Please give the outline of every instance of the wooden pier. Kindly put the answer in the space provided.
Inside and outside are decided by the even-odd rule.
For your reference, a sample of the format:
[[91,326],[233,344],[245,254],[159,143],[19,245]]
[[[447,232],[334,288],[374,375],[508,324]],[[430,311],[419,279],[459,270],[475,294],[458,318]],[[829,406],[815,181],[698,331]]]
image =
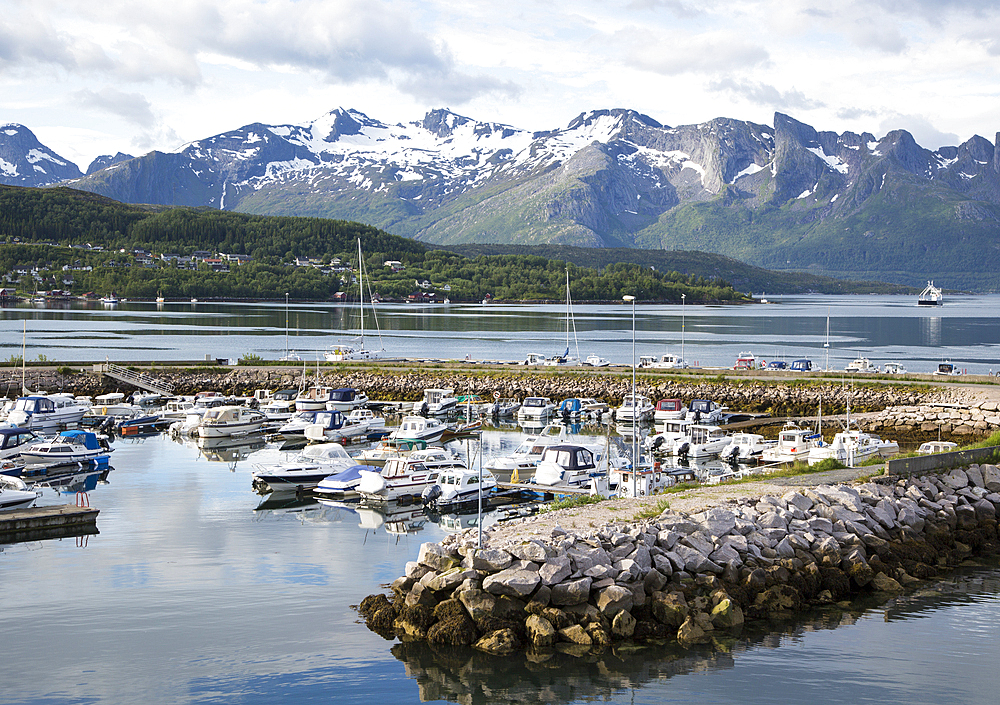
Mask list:
[[58,505],[54,506],[36,507],[0,512],[0,544],[99,534],[96,524],[99,509],[72,505]]

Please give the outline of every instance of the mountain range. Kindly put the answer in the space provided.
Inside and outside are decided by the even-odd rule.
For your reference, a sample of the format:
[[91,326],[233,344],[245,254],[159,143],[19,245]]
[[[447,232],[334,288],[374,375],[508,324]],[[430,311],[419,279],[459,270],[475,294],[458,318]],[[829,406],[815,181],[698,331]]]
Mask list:
[[28,129],[17,125],[0,126],[0,183],[38,186],[60,183],[127,202],[210,207],[261,214],[310,216],[360,221],[431,244],[567,245],[717,252],[762,267],[917,284],[926,278],[951,287],[1000,290],[1000,149],[979,135],[956,147],[924,149],[903,129],[877,139],[871,134],[823,132],[778,112],[771,126],[727,118],[673,128],[629,109],[584,112],[560,130],[533,131],[467,118],[446,110],[431,110],[421,121],[389,125],[355,110],[337,109],[305,125],[249,125],[185,145],[178,151],[99,157],[84,176],[77,167],[40,145]]

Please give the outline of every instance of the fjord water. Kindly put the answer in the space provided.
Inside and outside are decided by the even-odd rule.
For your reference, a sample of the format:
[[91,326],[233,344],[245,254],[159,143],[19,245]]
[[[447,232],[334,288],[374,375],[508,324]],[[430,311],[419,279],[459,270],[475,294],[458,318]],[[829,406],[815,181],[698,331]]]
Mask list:
[[[1000,568],[970,569],[887,605],[859,604],[753,629],[720,643],[721,649],[662,647],[611,650],[599,657],[494,658],[469,650],[444,650],[386,641],[367,630],[350,607],[398,576],[423,541],[439,540],[456,519],[430,517],[412,508],[390,518],[354,507],[297,503],[292,498],[265,503],[251,489],[251,461],[244,446],[199,449],[162,436],[115,443],[112,472],[87,495],[99,510],[99,535],[1,546],[0,589],[5,599],[0,631],[6,662],[0,677],[0,703],[415,703],[420,701],[585,703],[595,700],[630,703],[995,703],[996,644],[1000,641]],[[46,490],[45,504],[72,502],[74,497]],[[505,431],[492,445],[508,448],[517,438]]]
[[[946,359],[972,374],[1000,370],[1000,296],[949,296],[941,307],[918,307],[915,296],[777,296],[770,305],[638,305],[635,311],[636,355],[680,354],[704,367],[731,367],[739,353],[748,350],[765,360],[807,358],[824,367],[828,350],[831,368],[840,369],[860,354],[880,365],[890,361],[903,362],[911,372],[929,372]],[[127,302],[110,308],[94,303],[45,308],[28,304],[0,309],[0,360],[20,355],[24,329],[26,359],[35,360],[41,354],[55,361],[150,361],[231,359],[250,353],[272,361],[284,355],[286,346],[310,362],[331,345],[350,341],[359,329],[358,307],[328,304],[291,304],[286,315],[285,302],[271,304]],[[364,315],[368,347],[383,348],[390,357],[522,361],[529,352],[560,355],[566,348],[565,306],[556,304],[416,306],[385,303]],[[574,332],[570,330],[570,353],[597,354],[619,365],[632,362],[632,310],[625,304],[573,305]]]

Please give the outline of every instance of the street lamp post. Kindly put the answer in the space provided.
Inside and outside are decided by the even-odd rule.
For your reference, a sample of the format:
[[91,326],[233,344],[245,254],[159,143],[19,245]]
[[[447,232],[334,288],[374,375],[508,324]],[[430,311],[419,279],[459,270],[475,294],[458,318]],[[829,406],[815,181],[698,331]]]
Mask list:
[[638,450],[638,439],[636,401],[636,367],[635,344],[635,297],[630,295],[624,295],[623,300],[632,304],[632,416],[633,456],[632,473],[633,497],[637,497],[637,474],[639,465]]

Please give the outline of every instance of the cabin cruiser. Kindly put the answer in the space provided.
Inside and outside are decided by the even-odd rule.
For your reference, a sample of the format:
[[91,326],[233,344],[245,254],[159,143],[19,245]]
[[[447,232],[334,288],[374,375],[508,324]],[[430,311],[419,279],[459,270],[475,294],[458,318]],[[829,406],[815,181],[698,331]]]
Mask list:
[[381,473],[370,471],[361,471],[362,479],[356,490],[365,501],[383,502],[419,497],[427,487],[435,483],[442,472],[466,469],[461,459],[442,448],[429,448],[422,450],[415,450],[406,457],[390,458],[386,460]]
[[963,373],[952,362],[946,361],[939,364],[936,370],[932,372],[933,375],[940,376],[959,376]]
[[409,439],[394,439],[386,438],[379,442],[372,448],[362,451],[356,456],[358,460],[366,464],[378,467],[382,467],[387,459],[407,456],[415,450],[422,450],[427,448],[427,442]]
[[584,364],[591,366],[598,367],[606,367],[610,365],[609,361],[598,355],[592,354],[585,359]]
[[327,410],[335,410],[347,413],[355,409],[360,408],[368,404],[369,399],[365,393],[352,388],[339,388],[331,391],[325,406]]
[[0,460],[18,457],[22,451],[36,443],[42,442],[43,439],[30,430],[17,427],[0,427]]
[[654,423],[660,423],[669,420],[683,418],[686,414],[687,410],[681,399],[662,399],[657,402],[654,411]]
[[713,424],[718,424],[722,422],[728,407],[723,407],[713,401],[702,399],[695,399],[690,403],[686,417],[691,419],[694,423]]
[[849,363],[845,368],[845,372],[860,373],[878,373],[878,369],[877,366],[871,364],[870,359],[863,357],[859,357]]
[[40,493],[29,489],[26,483],[19,478],[6,475],[0,475],[0,511],[28,508],[35,502]]
[[298,394],[298,389],[284,389],[273,393],[270,398],[259,404],[258,408],[270,421],[282,421],[291,418],[295,411],[295,401]]
[[514,398],[497,398],[491,408],[491,415],[500,418],[512,416],[518,412],[521,406],[521,402]]
[[331,440],[338,440],[342,442],[348,439],[379,431],[385,431],[385,423],[384,418],[376,417],[370,409],[354,409],[351,414],[345,417],[338,411],[315,412],[314,422],[304,428],[304,435],[309,441],[320,442]]
[[537,366],[544,365],[548,358],[544,355],[536,353],[528,353],[525,360],[523,364],[530,366]]
[[616,421],[645,421],[652,417],[654,412],[654,406],[648,398],[642,395],[625,394],[622,405],[616,409]]
[[733,367],[734,370],[752,370],[757,368],[757,360],[752,352],[746,351],[748,352],[740,352],[736,362]]
[[173,399],[167,401],[163,409],[160,413],[161,420],[169,421],[184,420],[195,406],[193,401],[185,399]]
[[749,433],[734,433],[730,438],[729,444],[723,448],[719,455],[721,459],[732,462],[743,461],[755,461],[761,457],[765,449],[776,443],[772,441],[766,441],[762,435]]
[[73,396],[66,394],[53,394],[49,395],[35,394],[19,397],[15,402],[7,417],[7,423],[11,425],[32,430],[76,423],[80,421],[88,410],[87,406],[78,403]]
[[449,388],[443,389],[425,389],[423,400],[415,403],[413,409],[414,413],[422,413],[434,415],[442,415],[454,410],[456,408],[458,401],[454,394],[454,390]]
[[479,471],[461,467],[442,471],[437,481],[423,490],[421,497],[423,504],[432,506],[438,509],[450,508],[468,502],[477,502],[481,496],[485,500],[497,491],[497,478],[488,471]]
[[688,368],[689,366],[688,362],[678,355],[668,353],[660,356],[660,358],[649,365],[651,368],[670,369],[677,369]]
[[789,367],[793,371],[804,372],[812,370],[812,361],[809,359],[800,359],[796,360],[793,360]]
[[484,467],[503,478],[509,478],[516,482],[522,477],[526,477],[528,473],[533,472],[541,458],[545,448],[565,442],[567,435],[565,427],[559,424],[548,424],[540,433],[526,436],[514,451],[509,455],[496,457],[489,461]]
[[39,465],[47,467],[69,463],[106,463],[112,450],[105,439],[99,437],[92,431],[68,430],[53,439],[34,444],[21,451],[21,457],[26,464]]
[[883,367],[883,373],[893,375],[907,374],[907,369],[903,364],[896,362],[888,362]]
[[647,436],[644,442],[645,447],[650,450],[662,455],[687,455],[690,443],[690,433],[689,429],[692,424],[692,420],[685,418],[667,420],[663,422],[663,431]]
[[301,392],[295,397],[295,409],[298,411],[318,411],[327,409],[327,403],[333,400],[333,396],[334,388],[317,385]]
[[405,416],[401,421],[400,425],[391,432],[388,437],[392,439],[420,440],[429,443],[439,441],[448,426],[442,422],[432,418],[426,418],[418,416]]
[[607,402],[591,397],[584,397],[579,400],[586,412],[599,416],[609,411],[609,406]]
[[809,465],[813,465],[829,458],[834,458],[850,467],[854,467],[875,456],[888,457],[899,452],[899,447],[896,442],[884,440],[856,429],[847,429],[836,434],[830,443],[814,447],[810,449],[807,460]]
[[[277,433],[285,436],[298,435],[303,434],[306,428],[311,425],[317,423],[316,419],[318,414],[327,412],[315,411],[298,411],[283,424],[277,428]],[[334,423],[342,418],[341,412],[329,412],[331,414],[330,423]]]
[[730,444],[730,438],[724,430],[718,426],[693,423],[688,428],[690,441],[687,453],[690,457],[697,458],[717,456]]
[[261,430],[266,420],[265,415],[256,410],[241,406],[222,406],[207,410],[202,417],[201,422],[197,428],[197,435],[202,438],[213,438],[245,435]]
[[560,444],[546,448],[530,482],[547,487],[581,487],[590,484],[592,479],[601,475],[607,476],[607,466],[602,471],[598,466],[598,458],[592,450],[580,445],[568,444]]
[[763,451],[761,456],[763,461],[769,463],[788,463],[806,459],[811,449],[822,441],[822,437],[818,433],[792,425],[786,425],[779,433],[777,442]]
[[253,473],[253,482],[258,491],[265,489],[272,491],[310,489],[317,486],[324,478],[358,464],[339,443],[324,443],[307,446],[291,461],[266,464],[257,464]]
[[576,398],[570,398],[562,400],[554,413],[565,420],[578,419],[587,413],[580,399]]
[[544,418],[555,410],[556,406],[548,397],[527,397],[523,402],[517,414],[521,417],[527,417],[536,419],[540,419]]

